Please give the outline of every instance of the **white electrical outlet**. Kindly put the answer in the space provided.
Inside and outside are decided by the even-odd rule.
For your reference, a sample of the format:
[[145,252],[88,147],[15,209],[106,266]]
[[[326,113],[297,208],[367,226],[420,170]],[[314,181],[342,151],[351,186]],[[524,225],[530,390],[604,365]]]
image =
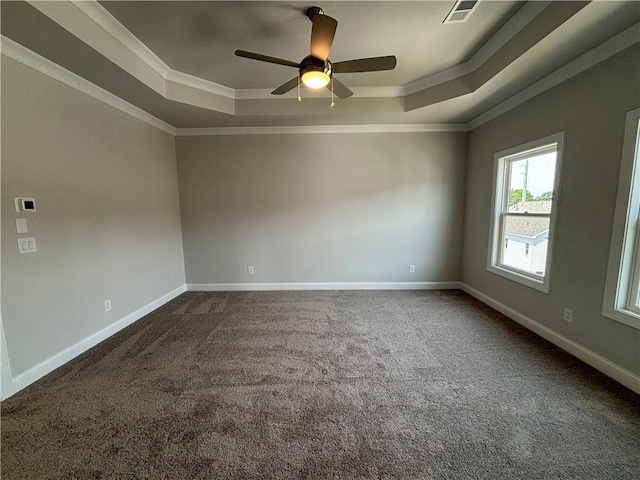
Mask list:
[[410,265],[409,268],[409,273],[411,274],[415,274],[416,270],[416,269],[415,265]]
[[564,308],[564,314],[563,319],[568,322],[572,322],[573,320],[573,310],[568,308]]
[[109,312],[112,308],[111,301],[112,300],[108,299],[104,301],[104,308],[105,312]]
[[255,271],[254,270],[254,266],[248,266],[247,269],[247,274],[250,275],[254,275]]

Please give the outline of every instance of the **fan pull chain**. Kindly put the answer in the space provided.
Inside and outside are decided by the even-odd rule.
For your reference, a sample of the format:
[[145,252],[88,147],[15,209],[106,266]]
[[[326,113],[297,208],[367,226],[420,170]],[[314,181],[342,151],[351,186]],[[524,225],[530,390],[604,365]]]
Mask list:
[[301,92],[300,87],[301,89],[300,82],[300,75],[298,75],[297,80],[298,78],[297,87],[297,93],[298,91],[297,98],[298,102],[301,102]]
[[334,99],[334,88],[333,75],[331,78],[331,102],[330,107],[334,107],[335,106]]

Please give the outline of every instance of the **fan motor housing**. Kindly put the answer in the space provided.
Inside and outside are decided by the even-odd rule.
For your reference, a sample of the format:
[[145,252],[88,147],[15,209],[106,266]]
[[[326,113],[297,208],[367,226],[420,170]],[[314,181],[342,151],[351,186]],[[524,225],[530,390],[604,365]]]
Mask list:
[[323,72],[330,77],[332,73],[332,64],[328,59],[325,61],[310,55],[303,59],[300,63],[300,67],[299,72],[300,78],[304,74],[308,72],[315,71]]
[[312,22],[315,15],[324,15],[324,11],[319,7],[316,6],[308,8],[305,12],[306,15]]

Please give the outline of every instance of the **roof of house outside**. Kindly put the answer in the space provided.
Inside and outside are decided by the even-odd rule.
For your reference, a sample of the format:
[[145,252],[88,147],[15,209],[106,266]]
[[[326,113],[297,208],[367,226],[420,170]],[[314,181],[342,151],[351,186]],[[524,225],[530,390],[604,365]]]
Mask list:
[[[533,238],[549,230],[549,218],[512,216],[507,216],[505,224],[505,233],[507,234]],[[519,202],[509,207],[508,213],[545,213],[550,214],[551,210],[552,201],[529,201],[527,202]]]
[[543,201],[535,201],[519,202],[509,206],[508,213],[543,213],[550,214],[551,212],[552,200],[545,200]]

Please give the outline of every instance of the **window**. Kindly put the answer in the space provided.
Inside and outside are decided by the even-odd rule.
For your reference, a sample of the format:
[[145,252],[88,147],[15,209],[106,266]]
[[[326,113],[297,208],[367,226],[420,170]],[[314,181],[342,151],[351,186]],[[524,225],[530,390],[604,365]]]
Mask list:
[[603,315],[631,326],[640,329],[640,157],[640,108],[627,113],[625,132],[618,188],[618,195],[615,212],[603,306]]
[[549,289],[551,263],[561,162],[564,139],[564,133],[563,132],[496,153],[494,159],[493,207],[491,221],[487,270],[541,291],[548,293]]

